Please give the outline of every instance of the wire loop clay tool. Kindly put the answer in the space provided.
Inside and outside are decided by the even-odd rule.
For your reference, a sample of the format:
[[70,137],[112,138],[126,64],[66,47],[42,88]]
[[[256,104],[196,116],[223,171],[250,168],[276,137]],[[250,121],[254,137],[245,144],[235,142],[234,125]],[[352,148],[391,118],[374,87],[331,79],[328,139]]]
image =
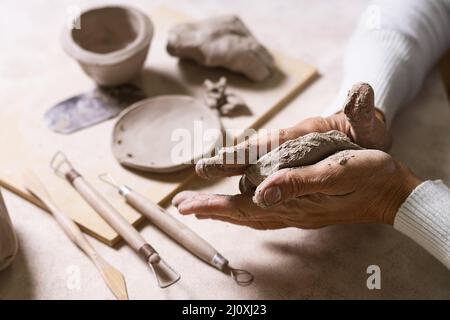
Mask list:
[[248,285],[253,281],[253,277],[248,271],[244,270],[231,268],[228,260],[224,258],[221,254],[206,241],[185,225],[176,219],[162,208],[147,198],[125,185],[119,185],[109,174],[105,173],[99,176],[100,180],[112,186],[117,189],[120,195],[124,197],[127,203],[138,211],[151,221],[156,226],[196,256],[207,263],[224,272],[231,274],[232,278],[240,285],[244,286]]
[[96,190],[77,172],[67,158],[62,152],[58,151],[54,156],[50,164],[55,173],[60,177],[70,182],[71,184],[84,199],[114,230],[120,234],[123,238],[146,262],[152,270],[158,284],[160,288],[165,288],[175,283],[180,279],[180,275],[171,268],[160,256],[157,252],[125,218]]

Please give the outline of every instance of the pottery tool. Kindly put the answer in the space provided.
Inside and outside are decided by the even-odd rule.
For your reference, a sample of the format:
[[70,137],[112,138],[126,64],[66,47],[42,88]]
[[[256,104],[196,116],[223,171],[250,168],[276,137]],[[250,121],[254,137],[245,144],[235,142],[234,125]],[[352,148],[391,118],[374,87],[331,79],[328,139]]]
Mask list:
[[105,173],[98,176],[102,181],[116,188],[121,196],[123,196],[127,203],[138,211],[151,221],[156,226],[196,256],[207,263],[224,272],[230,273],[233,279],[240,285],[247,285],[252,282],[253,277],[249,272],[244,270],[231,268],[229,265],[229,261],[225,258],[205,240],[185,225],[176,219],[165,210],[142,195],[125,185],[118,185],[110,175]]
[[97,87],[90,91],[72,97],[60,102],[47,111],[44,116],[47,126],[52,130],[59,133],[68,134],[93,125],[116,116],[123,110],[135,102],[146,98],[145,93],[138,87],[132,84],[125,84],[114,87]]
[[71,184],[85,200],[88,203],[92,206],[94,210],[100,214],[112,228],[116,230],[124,239],[146,262],[152,270],[158,284],[160,288],[165,288],[173,284],[179,280],[180,276],[161,258],[157,252],[141,235],[107,200],[84,179],[74,168],[65,155],[61,152],[57,152],[54,156],[51,162],[51,166],[56,174],[70,182]]
[[67,235],[92,261],[99,271],[105,282],[116,297],[120,300],[128,300],[128,296],[127,292],[126,283],[122,273],[105,261],[87,240],[79,228],[72,219],[58,208],[43,184],[33,172],[27,171],[23,176],[25,187],[45,205],[63,230]]

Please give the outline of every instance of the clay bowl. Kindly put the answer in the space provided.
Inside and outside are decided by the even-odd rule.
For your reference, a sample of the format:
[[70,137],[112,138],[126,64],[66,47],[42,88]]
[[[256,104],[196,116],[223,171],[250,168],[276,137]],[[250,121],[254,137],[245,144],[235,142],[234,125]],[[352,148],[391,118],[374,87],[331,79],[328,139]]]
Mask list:
[[[181,95],[166,95],[139,101],[123,112],[114,127],[112,138],[112,150],[116,159],[124,166],[143,171],[161,173],[173,172],[181,170],[189,166],[204,155],[209,154],[217,145],[222,136],[219,116],[208,108],[201,102],[189,96]],[[178,152],[187,140],[191,147],[189,152]]]
[[62,45],[66,53],[78,61],[83,70],[100,86],[114,86],[128,82],[137,76],[142,69],[153,36],[154,28],[150,18],[136,9],[123,6],[107,6],[89,9],[80,14],[80,29],[73,29],[65,28],[62,35]]

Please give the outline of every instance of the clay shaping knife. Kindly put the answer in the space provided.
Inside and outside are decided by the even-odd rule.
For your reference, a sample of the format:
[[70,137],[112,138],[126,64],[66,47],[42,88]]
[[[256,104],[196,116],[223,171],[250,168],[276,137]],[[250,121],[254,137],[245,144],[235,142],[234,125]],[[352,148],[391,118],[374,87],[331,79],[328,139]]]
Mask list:
[[145,94],[142,89],[132,84],[125,84],[120,86],[110,87],[98,87],[88,92],[83,93],[65,100],[59,103],[46,112],[45,119],[48,127],[52,130],[59,133],[68,134],[93,125],[116,116],[123,110],[133,103],[146,98]]
[[115,268],[106,262],[96,251],[85,237],[79,228],[71,218],[60,210],[54,203],[49,193],[36,175],[32,171],[28,171],[23,174],[23,178],[26,188],[46,206],[60,226],[67,235],[93,262],[101,274],[105,282],[116,297],[120,300],[128,300],[127,290],[125,280],[122,274]]
[[249,284],[253,281],[253,276],[249,272],[244,270],[231,268],[228,261],[214,248],[205,240],[162,208],[134,190],[125,185],[119,186],[109,174],[101,174],[99,177],[102,181],[118,189],[118,193],[123,196],[127,203],[151,221],[156,226],[196,256],[207,263],[224,272],[229,273],[237,283],[244,286]]
[[77,172],[62,152],[57,152],[51,162],[51,166],[57,175],[64,178],[69,181],[72,185],[93,209],[101,215],[110,226],[120,234],[124,239],[147,263],[153,271],[159,287],[165,288],[173,284],[179,280],[180,276],[161,258],[157,252],[125,218],[96,190]]

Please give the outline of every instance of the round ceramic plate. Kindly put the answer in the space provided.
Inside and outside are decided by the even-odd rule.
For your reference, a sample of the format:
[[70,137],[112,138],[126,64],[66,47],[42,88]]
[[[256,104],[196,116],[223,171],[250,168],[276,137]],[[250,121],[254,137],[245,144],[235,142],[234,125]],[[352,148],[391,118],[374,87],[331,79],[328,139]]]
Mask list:
[[199,101],[189,96],[177,95],[168,95],[142,100],[134,104],[121,115],[114,127],[113,132],[112,150],[115,157],[122,165],[140,170],[152,172],[173,172],[185,168],[213,150],[221,136],[221,124],[218,116]]

